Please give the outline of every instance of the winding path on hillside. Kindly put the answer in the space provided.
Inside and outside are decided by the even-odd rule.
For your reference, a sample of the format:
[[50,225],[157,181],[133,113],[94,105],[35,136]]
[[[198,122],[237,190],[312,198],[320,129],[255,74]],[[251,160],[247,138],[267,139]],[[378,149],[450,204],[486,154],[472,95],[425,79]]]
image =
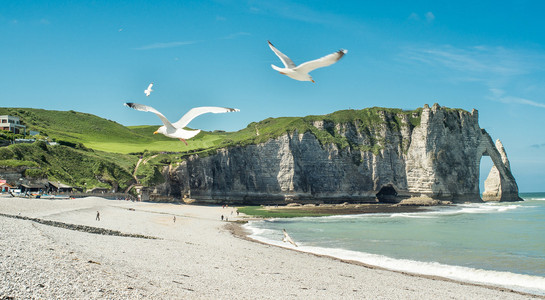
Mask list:
[[145,164],[150,160],[158,156],[157,154],[144,159],[141,156],[138,161],[139,162],[137,162],[134,170],[132,176],[136,181],[136,183],[129,186],[125,191],[125,193],[128,193],[135,185],[139,184],[139,180],[136,175],[138,169],[140,165],[141,164]]

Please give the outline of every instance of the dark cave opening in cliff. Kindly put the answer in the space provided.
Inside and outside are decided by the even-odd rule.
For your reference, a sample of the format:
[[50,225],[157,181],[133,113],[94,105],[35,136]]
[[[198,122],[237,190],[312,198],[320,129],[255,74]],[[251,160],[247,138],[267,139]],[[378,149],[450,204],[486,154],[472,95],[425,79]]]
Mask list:
[[396,202],[397,193],[395,189],[392,185],[384,185],[376,195],[377,199],[381,202]]

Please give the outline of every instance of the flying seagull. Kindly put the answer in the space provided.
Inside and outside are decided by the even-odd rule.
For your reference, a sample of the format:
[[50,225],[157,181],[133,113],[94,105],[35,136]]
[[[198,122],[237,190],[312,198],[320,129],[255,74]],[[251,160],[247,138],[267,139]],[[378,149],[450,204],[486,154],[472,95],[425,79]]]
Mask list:
[[292,244],[297,247],[298,247],[297,245],[288,234],[284,228],[283,231],[284,237],[282,241],[284,242],[288,242]]
[[197,135],[202,130],[188,130],[184,129],[195,117],[207,113],[222,113],[239,111],[239,109],[219,107],[198,107],[190,109],[179,121],[172,123],[161,113],[155,109],[153,107],[135,103],[123,103],[126,106],[140,111],[151,112],[157,115],[161,120],[164,125],[158,128],[154,133],[155,134],[160,133],[171,138],[177,138],[184,142],[187,145],[186,139],[189,139]]
[[311,76],[308,73],[318,68],[325,67],[331,65],[335,63],[345,55],[348,51],[342,49],[334,53],[325,56],[318,59],[306,62],[296,66],[291,59],[274,47],[272,43],[268,41],[269,46],[272,50],[280,59],[284,65],[284,69],[279,67],[271,64],[272,68],[280,72],[280,74],[286,75],[291,78],[296,80],[303,81],[308,81],[315,82]]
[[146,90],[143,92],[147,95],[145,96],[150,96],[150,95],[153,90],[152,89],[153,83],[154,82],[150,83]]

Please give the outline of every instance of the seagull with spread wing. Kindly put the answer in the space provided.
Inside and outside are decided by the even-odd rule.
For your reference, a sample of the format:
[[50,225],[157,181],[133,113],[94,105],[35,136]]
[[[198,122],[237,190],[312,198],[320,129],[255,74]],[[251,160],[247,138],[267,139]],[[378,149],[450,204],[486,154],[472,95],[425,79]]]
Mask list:
[[124,103],[125,106],[141,111],[154,113],[159,117],[164,125],[158,128],[154,133],[155,134],[160,133],[171,138],[177,138],[184,142],[187,146],[186,140],[195,136],[202,130],[188,130],[184,129],[195,117],[207,113],[217,113],[236,112],[240,109],[217,107],[199,107],[193,108],[186,113],[179,121],[172,123],[161,113],[155,109],[153,107],[135,103]]
[[298,246],[288,234],[284,228],[283,231],[284,237],[282,241],[284,242],[288,242],[292,244],[297,247],[298,247]]
[[280,72],[280,74],[286,75],[291,78],[296,80],[303,81],[308,81],[315,82],[311,76],[308,73],[318,68],[325,67],[331,65],[335,63],[343,57],[348,51],[342,49],[334,53],[325,56],[318,59],[306,62],[296,66],[290,58],[284,54],[274,47],[272,43],[268,41],[269,46],[274,53],[278,56],[284,65],[284,68],[279,67],[271,64],[272,68]]
[[143,92],[147,95],[145,96],[150,96],[150,95],[153,90],[152,89],[153,83],[154,82],[150,83],[146,90]]

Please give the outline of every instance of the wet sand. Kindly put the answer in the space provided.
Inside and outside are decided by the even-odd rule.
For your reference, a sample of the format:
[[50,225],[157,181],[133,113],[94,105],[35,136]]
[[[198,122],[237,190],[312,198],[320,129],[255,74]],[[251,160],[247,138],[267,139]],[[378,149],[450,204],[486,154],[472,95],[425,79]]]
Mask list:
[[[268,245],[252,241],[247,238],[239,224],[220,220],[221,215],[228,216],[230,221],[238,220],[234,209],[217,206],[204,206],[116,201],[93,197],[71,200],[26,199],[1,197],[0,202],[0,273],[0,298],[87,298],[218,299],[402,299],[528,299],[532,296],[497,288],[467,284],[436,278],[410,275]],[[107,229],[101,234],[86,232],[87,228]],[[121,236],[115,232],[152,238]],[[96,220],[96,212],[100,211],[100,221]]]

